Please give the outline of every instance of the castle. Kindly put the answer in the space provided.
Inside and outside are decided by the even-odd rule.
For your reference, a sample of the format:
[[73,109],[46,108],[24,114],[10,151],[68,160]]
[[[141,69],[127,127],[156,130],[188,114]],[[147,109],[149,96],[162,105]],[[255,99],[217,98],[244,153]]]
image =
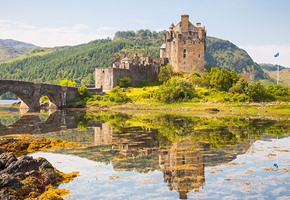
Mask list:
[[202,27],[200,23],[197,23],[195,27],[189,20],[189,15],[181,15],[181,20],[177,25],[171,24],[168,31],[166,33],[166,43],[163,44],[160,49],[160,58],[140,57],[136,55],[132,58],[125,57],[123,52],[120,53],[119,57],[114,60],[112,68],[95,68],[95,76],[96,80],[95,85],[96,88],[101,88],[104,90],[110,90],[118,85],[119,78],[126,77],[131,78],[133,87],[139,86],[145,82],[153,82],[158,80],[158,76],[160,69],[160,67],[170,63],[175,71],[180,71],[188,73],[198,72],[199,73],[203,72],[206,32],[205,27]]

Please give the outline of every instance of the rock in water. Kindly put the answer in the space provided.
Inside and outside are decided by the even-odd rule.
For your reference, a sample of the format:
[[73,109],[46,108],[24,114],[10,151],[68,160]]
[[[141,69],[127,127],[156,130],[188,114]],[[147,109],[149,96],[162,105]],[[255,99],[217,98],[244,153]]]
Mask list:
[[40,195],[44,192],[50,187],[54,188],[64,181],[64,177],[62,173],[55,169],[46,159],[42,158],[34,159],[29,156],[22,156],[17,159],[13,153],[6,153],[0,150],[0,199],[17,199],[34,198]]

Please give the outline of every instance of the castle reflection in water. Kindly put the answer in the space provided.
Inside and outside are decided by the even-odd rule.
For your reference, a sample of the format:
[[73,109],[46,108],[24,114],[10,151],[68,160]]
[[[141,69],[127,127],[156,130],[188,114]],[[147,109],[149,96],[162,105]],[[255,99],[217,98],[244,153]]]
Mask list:
[[[210,160],[208,157],[214,158],[215,155],[210,154],[210,151],[206,149],[203,144],[195,143],[188,140],[180,142],[176,142],[172,143],[168,146],[161,147],[159,143],[157,131],[151,129],[139,127],[133,127],[127,128],[121,131],[114,131],[112,127],[104,123],[99,127],[94,128],[94,145],[105,148],[109,148],[112,155],[110,161],[116,171],[132,171],[145,172],[159,170],[163,172],[164,182],[167,183],[169,190],[174,190],[178,192],[180,199],[187,199],[187,194],[191,191],[197,192],[205,185],[205,175],[204,171],[205,165],[210,166],[214,164],[210,162],[205,163],[205,160]],[[236,153],[230,152],[234,154],[228,155],[226,153],[223,159],[219,159],[218,162],[228,162],[236,157]],[[247,142],[241,149],[244,153],[250,146],[251,142]]]

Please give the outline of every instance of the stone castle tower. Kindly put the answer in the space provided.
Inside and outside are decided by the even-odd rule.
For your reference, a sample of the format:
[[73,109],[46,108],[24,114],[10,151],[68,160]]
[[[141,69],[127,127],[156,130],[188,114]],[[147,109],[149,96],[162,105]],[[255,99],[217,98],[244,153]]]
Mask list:
[[188,73],[199,72],[203,72],[204,62],[204,58],[206,42],[205,43],[206,37],[206,32],[205,27],[201,27],[201,23],[196,23],[195,27],[189,20],[189,15],[181,15],[181,21],[177,25],[171,24],[166,34],[166,42],[161,46],[160,53],[160,59],[168,59],[168,61],[173,67],[174,71],[180,71]]

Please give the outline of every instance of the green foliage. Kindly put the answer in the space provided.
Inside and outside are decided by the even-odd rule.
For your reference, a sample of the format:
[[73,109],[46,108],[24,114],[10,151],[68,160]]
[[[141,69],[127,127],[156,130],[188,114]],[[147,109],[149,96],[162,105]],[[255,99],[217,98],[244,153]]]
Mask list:
[[78,84],[77,83],[71,80],[65,79],[61,80],[60,80],[59,84],[63,86],[69,86],[74,87]]
[[49,96],[43,96],[40,98],[40,102],[45,103],[50,101],[48,97]]
[[211,68],[210,73],[202,77],[206,80],[203,81],[212,87],[213,87],[221,91],[228,91],[240,78],[237,74],[237,73],[233,71],[229,72],[229,71],[225,69]]
[[109,101],[114,102],[120,104],[129,102],[130,100],[126,94],[118,85],[117,87],[113,88],[109,94]]
[[118,81],[118,86],[120,86],[122,88],[126,88],[132,86],[132,79],[128,77],[121,77]]
[[241,78],[230,88],[229,92],[234,93],[244,94],[246,90],[247,86],[248,88],[248,82],[244,80],[246,79]]
[[269,93],[274,95],[277,96],[283,97],[284,96],[288,96],[290,95],[289,90],[288,88],[279,84],[277,85],[269,85],[267,88],[267,92],[269,92]]
[[270,100],[274,100],[274,98],[271,94],[267,93],[266,88],[260,83],[262,82],[257,82],[249,84],[247,88],[246,89],[245,93],[249,96],[251,100],[256,102]]
[[82,86],[78,88],[78,92],[82,98],[90,97],[90,95],[87,87],[83,85],[84,86]]
[[168,81],[173,75],[173,69],[172,65],[169,64],[165,66],[161,66],[160,69],[160,73],[158,75],[158,80],[163,83],[164,82]]
[[248,66],[253,66],[253,68],[255,72],[255,78],[257,79],[261,79],[268,78],[268,76],[263,72],[262,68],[251,59],[247,52],[228,41],[212,37],[207,37],[206,44],[206,49],[205,56],[206,66],[217,66],[220,68],[225,68],[230,71],[233,70],[237,73],[241,73],[248,72],[247,67]]
[[158,100],[165,103],[169,103],[186,100],[191,100],[194,95],[194,89],[191,82],[186,79],[176,76],[174,76],[166,82],[161,85],[159,89],[156,91],[155,96],[157,99]]

